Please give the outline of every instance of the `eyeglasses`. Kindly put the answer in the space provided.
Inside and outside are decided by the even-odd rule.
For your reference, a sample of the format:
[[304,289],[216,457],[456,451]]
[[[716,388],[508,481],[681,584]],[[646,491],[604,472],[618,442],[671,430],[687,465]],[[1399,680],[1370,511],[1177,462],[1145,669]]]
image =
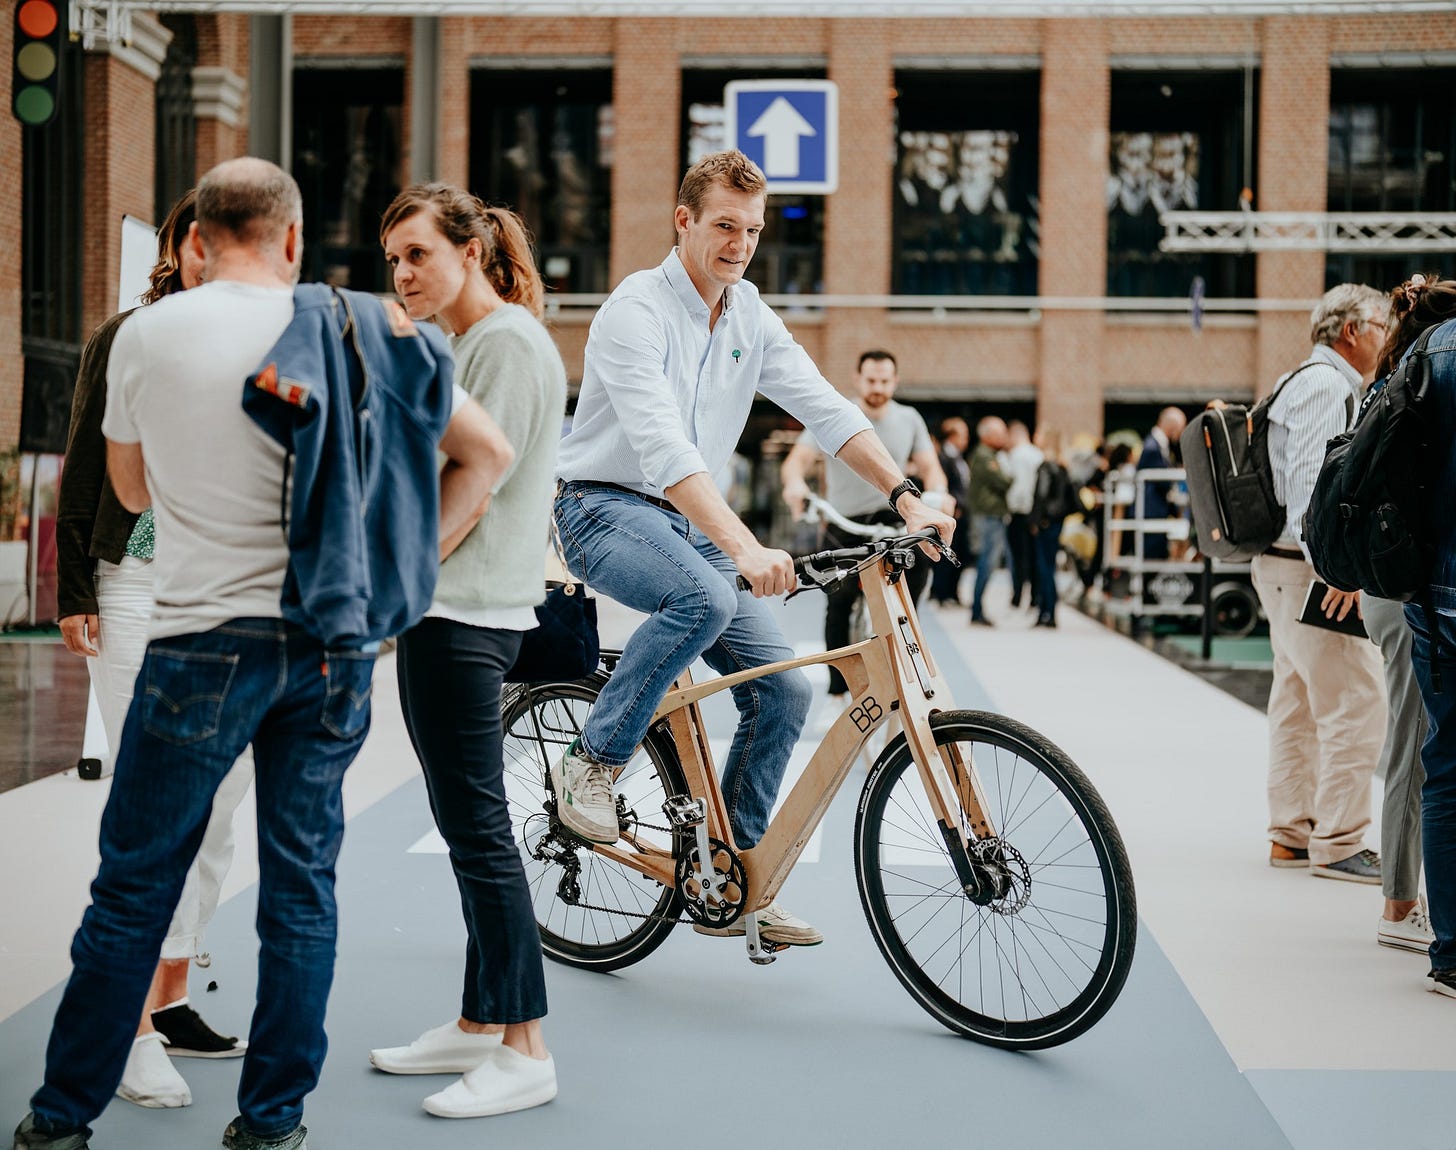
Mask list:
[[1388,325],[1386,322],[1373,319],[1367,319],[1365,322],[1367,326],[1373,326],[1378,327],[1383,331],[1388,331]]

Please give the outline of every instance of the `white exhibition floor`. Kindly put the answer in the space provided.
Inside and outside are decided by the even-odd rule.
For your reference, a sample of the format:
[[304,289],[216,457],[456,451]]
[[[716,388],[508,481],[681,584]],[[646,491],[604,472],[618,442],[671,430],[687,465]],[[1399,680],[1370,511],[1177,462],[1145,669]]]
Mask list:
[[[1145,929],[1127,994],[1100,1028],[1121,1047],[1099,1052],[1113,1080],[1126,1054],[1127,1096],[1107,1105],[1125,1107],[1142,1089],[1136,1047],[1159,1021],[1133,1015],[1143,987],[1166,962],[1175,974],[1165,989],[1197,1006],[1176,1024],[1188,1032],[1186,1051],[1175,1034],[1164,1061],[1188,1058],[1187,1099],[1159,1100],[1159,1115],[1130,1134],[1102,1127],[1095,1112],[1064,1116],[1081,1145],[1287,1145],[1313,1147],[1456,1147],[1456,1003],[1427,992],[1425,958],[1375,945],[1380,889],[1268,868],[1263,787],[1266,748],[1264,715],[1070,609],[1062,609],[1057,631],[1030,629],[1031,616],[1007,609],[1004,582],[994,582],[988,600],[993,629],[968,626],[967,612],[925,607],[931,645],[944,664],[954,664],[958,706],[991,706],[1050,735],[1089,773],[1123,831],[1136,879],[1139,913]],[[65,975],[70,938],[95,871],[95,827],[109,784],[81,782],[68,772],[0,795],[0,1137],[37,1081],[49,1002]],[[391,658],[376,675],[374,730],[346,781],[346,808],[352,822],[387,800],[403,825],[399,857],[432,849],[428,809],[409,795],[416,767],[399,715]],[[744,1128],[756,1103],[724,1099],[725,1086],[676,1082],[661,1064],[593,1063],[597,1075],[656,1077],[664,1111],[659,1125],[632,1124],[593,1145],[662,1141],[734,1146],[767,1133]],[[1211,1058],[1262,1104],[1260,1135],[1228,1131],[1201,1140],[1194,1130],[1167,1129],[1167,1114],[1185,1112],[1196,1127],[1201,1077]],[[661,976],[667,961],[656,957],[620,977],[563,975],[547,964],[559,1038],[576,1032],[557,1025],[561,1001],[629,982],[636,969]],[[256,882],[250,801],[239,812],[237,858],[223,897],[239,896]],[[887,1007],[913,1028],[925,1021],[926,1057],[940,1062],[969,1047],[943,1042],[898,986],[886,986]],[[822,841],[809,849],[804,871],[849,875],[847,844],[828,822]],[[787,606],[784,627],[803,650],[815,649],[820,603],[803,595]],[[433,1123],[446,1145],[475,1145],[486,1132],[472,1123]],[[825,1116],[824,1144],[883,1145]],[[1027,1113],[1056,1109],[1060,1087],[1053,1077],[1025,1099]],[[317,1149],[371,1150],[369,1139],[309,1137]],[[1025,1057],[988,1051],[974,1061],[978,1073]],[[542,1146],[525,1114],[512,1117],[509,1134]],[[631,625],[624,612],[604,609],[605,638]],[[458,933],[458,911],[446,872],[438,893]],[[701,1138],[689,1116],[702,1103],[717,1134]],[[833,965],[835,952],[826,946],[789,962]],[[955,1141],[977,1141],[972,1113],[955,1122]],[[1052,1127],[1001,1144],[1035,1146],[1053,1138]],[[726,1059],[730,1065],[752,1064],[751,1047]],[[1404,1113],[1397,1136],[1384,1112]],[[411,1034],[381,1034],[378,1043],[407,1041]],[[907,1129],[905,1145],[931,1145]],[[349,959],[347,937],[341,938],[341,969]],[[558,1048],[558,1064],[581,1060]],[[340,861],[341,893],[351,856]],[[451,1015],[419,1019],[419,1030]],[[339,1036],[325,1071],[328,1088]],[[232,1114],[211,1115],[217,1130]]]

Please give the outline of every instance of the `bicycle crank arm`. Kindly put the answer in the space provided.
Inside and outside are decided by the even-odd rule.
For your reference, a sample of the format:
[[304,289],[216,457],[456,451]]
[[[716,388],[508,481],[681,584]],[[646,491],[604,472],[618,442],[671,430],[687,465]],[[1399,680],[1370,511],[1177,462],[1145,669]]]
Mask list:
[[777,948],[763,943],[760,938],[757,911],[746,911],[743,916],[746,928],[747,953],[751,962],[757,965],[767,965],[775,962],[776,956],[772,951]]

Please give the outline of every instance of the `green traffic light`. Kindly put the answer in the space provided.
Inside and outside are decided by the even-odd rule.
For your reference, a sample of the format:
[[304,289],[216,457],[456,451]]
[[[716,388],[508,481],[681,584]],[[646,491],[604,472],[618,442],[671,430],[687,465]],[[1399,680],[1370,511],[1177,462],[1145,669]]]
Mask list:
[[23,88],[16,92],[14,98],[14,111],[19,121],[26,126],[36,126],[44,124],[50,120],[55,110],[55,101],[53,95],[45,88],[38,85],[32,85]]
[[49,45],[39,42],[33,42],[21,48],[15,58],[16,69],[25,79],[38,82],[46,79],[55,73],[57,62],[56,55]]

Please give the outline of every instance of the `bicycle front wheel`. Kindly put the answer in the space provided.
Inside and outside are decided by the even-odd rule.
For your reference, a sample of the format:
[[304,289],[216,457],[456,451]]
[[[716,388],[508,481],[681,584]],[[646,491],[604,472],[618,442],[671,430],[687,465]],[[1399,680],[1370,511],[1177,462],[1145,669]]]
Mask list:
[[908,745],[902,739],[879,760],[867,781],[856,824],[856,871],[861,899],[876,942],[902,984],[923,1007],[951,1031],[1002,1048],[1034,1049],[1063,1044],[1087,1030],[1109,1009],[1124,984],[1133,957],[1137,922],[1132,876],[1123,844],[1105,805],[1080,769],[1053,743],[1021,724],[989,712],[955,711],[933,715],[930,724],[938,747],[956,744],[963,762],[974,767],[997,838],[994,847],[1012,879],[1003,895],[982,907],[964,894]]
[[[600,854],[564,832],[553,834],[547,808],[550,766],[579,734],[606,676],[590,680],[523,687],[511,691],[503,702],[504,779],[513,829],[525,869],[544,954],[565,964],[604,972],[635,964],[656,949],[673,929],[679,913],[676,891]],[[687,792],[671,740],[654,730],[614,782],[621,812],[639,812],[644,820],[665,823],[661,805],[667,797]],[[634,827],[637,842],[671,851],[671,833]],[[543,840],[549,838],[547,858],[536,857]]]

